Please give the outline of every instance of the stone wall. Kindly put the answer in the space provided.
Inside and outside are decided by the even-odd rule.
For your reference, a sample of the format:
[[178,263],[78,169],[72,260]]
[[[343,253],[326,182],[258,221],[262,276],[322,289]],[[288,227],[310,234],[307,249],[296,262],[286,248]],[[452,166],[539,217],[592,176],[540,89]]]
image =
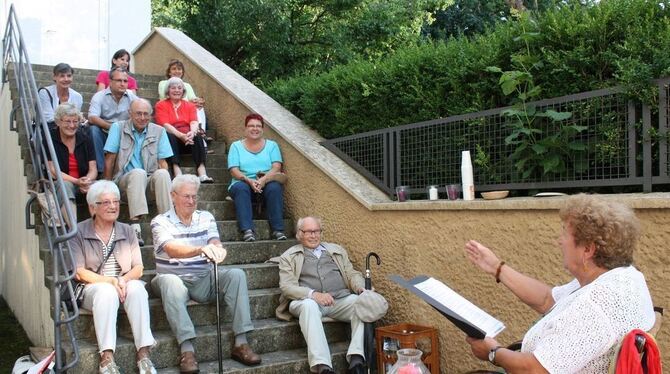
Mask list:
[[[209,120],[229,142],[241,137],[244,117],[251,112],[258,112],[267,119],[266,137],[279,141],[289,177],[285,195],[288,213],[294,218],[306,215],[317,215],[324,218],[324,240],[338,242],[347,247],[357,268],[364,269],[364,255],[373,250],[382,257],[382,267],[373,266],[373,285],[390,300],[391,309],[383,324],[408,322],[436,327],[440,332],[441,373],[453,373],[490,366],[473,358],[461,332],[419,299],[387,280],[387,275],[396,274],[409,277],[422,273],[438,278],[504,322],[508,327],[499,337],[500,343],[507,344],[519,339],[538,316],[502,286],[470,265],[464,257],[463,246],[468,239],[476,239],[496,250],[499,256],[516,269],[552,284],[569,281],[570,276],[563,268],[557,242],[560,226],[558,213],[563,198],[517,198],[498,201],[451,202],[445,201],[395,203],[318,143],[321,138],[273,100],[180,32],[161,28],[155,30],[134,53],[136,71],[145,74],[163,74],[170,58],[180,58],[186,65],[186,79],[207,102],[206,108]],[[670,240],[670,194],[655,193],[608,196],[632,204],[643,222],[644,234],[636,259],[637,266],[645,273],[656,305],[670,307],[670,288],[666,286],[670,278],[667,244]],[[667,328],[658,336],[666,366],[670,365],[670,334]]]

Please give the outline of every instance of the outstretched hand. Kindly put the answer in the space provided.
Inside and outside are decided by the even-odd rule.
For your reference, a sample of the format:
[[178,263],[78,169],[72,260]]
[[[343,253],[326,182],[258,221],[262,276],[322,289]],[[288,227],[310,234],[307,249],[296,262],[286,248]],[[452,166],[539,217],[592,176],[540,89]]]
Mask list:
[[485,272],[494,275],[500,262],[498,258],[491,250],[475,240],[470,240],[465,245],[465,251],[468,259]]

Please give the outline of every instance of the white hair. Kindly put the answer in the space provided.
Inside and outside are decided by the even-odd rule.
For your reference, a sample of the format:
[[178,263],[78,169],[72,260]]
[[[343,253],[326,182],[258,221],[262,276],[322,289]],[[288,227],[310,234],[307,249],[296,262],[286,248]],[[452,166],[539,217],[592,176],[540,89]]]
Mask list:
[[322,229],[322,222],[321,218],[313,216],[305,216],[307,217],[303,217],[299,218],[296,224],[296,238],[300,239],[302,235],[301,230],[303,226],[305,220],[310,219],[315,220],[318,224],[320,229]]
[[168,96],[170,87],[175,86],[181,86],[183,90],[182,98],[185,94],[185,87],[184,83],[182,79],[178,77],[172,77],[168,79],[164,94],[165,94],[166,98]]
[[117,199],[120,199],[120,192],[117,186],[114,182],[106,180],[100,180],[92,184],[89,189],[86,196],[86,200],[89,206],[94,205],[102,194],[111,193],[115,195]]
[[173,179],[171,187],[171,191],[174,192],[178,191],[183,185],[188,184],[195,185],[197,192],[200,186],[200,181],[198,177],[192,174],[183,174],[178,176]]

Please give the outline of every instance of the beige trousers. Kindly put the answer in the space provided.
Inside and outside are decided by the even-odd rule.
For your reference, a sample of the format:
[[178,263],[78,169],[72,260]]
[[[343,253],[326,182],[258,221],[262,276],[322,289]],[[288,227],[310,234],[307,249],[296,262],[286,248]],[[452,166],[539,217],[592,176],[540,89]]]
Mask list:
[[148,214],[148,207],[147,198],[155,200],[158,210],[158,214],[162,214],[172,208],[172,204],[170,192],[171,188],[171,179],[168,171],[164,169],[158,169],[149,177],[144,169],[134,169],[129,172],[121,176],[117,182],[123,196],[127,198],[130,218],[134,218],[139,216]]

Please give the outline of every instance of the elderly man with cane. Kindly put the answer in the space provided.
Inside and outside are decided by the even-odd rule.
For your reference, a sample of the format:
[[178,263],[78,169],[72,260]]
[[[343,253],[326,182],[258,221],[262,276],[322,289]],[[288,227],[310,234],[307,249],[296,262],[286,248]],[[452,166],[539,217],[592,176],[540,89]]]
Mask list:
[[[171,192],[174,208],[154,218],[151,224],[153,236],[157,275],[152,281],[152,287],[161,296],[167,318],[180,346],[181,353],[179,359],[180,373],[198,373],[199,369],[195,356],[193,340],[196,336],[194,327],[189,315],[186,304],[189,299],[202,303],[218,300],[218,293],[223,294],[225,304],[232,308],[232,328],[236,339],[230,357],[248,366],[261,364],[261,357],[253,351],[247,342],[247,333],[254,329],[251,321],[247,285],[245,273],[241,269],[223,268],[212,265],[223,262],[227,253],[220,240],[216,222],[212,214],[206,211],[196,210],[198,189],[200,185],[199,179],[193,175],[180,175],[173,180]],[[216,283],[220,283],[217,291]]]

